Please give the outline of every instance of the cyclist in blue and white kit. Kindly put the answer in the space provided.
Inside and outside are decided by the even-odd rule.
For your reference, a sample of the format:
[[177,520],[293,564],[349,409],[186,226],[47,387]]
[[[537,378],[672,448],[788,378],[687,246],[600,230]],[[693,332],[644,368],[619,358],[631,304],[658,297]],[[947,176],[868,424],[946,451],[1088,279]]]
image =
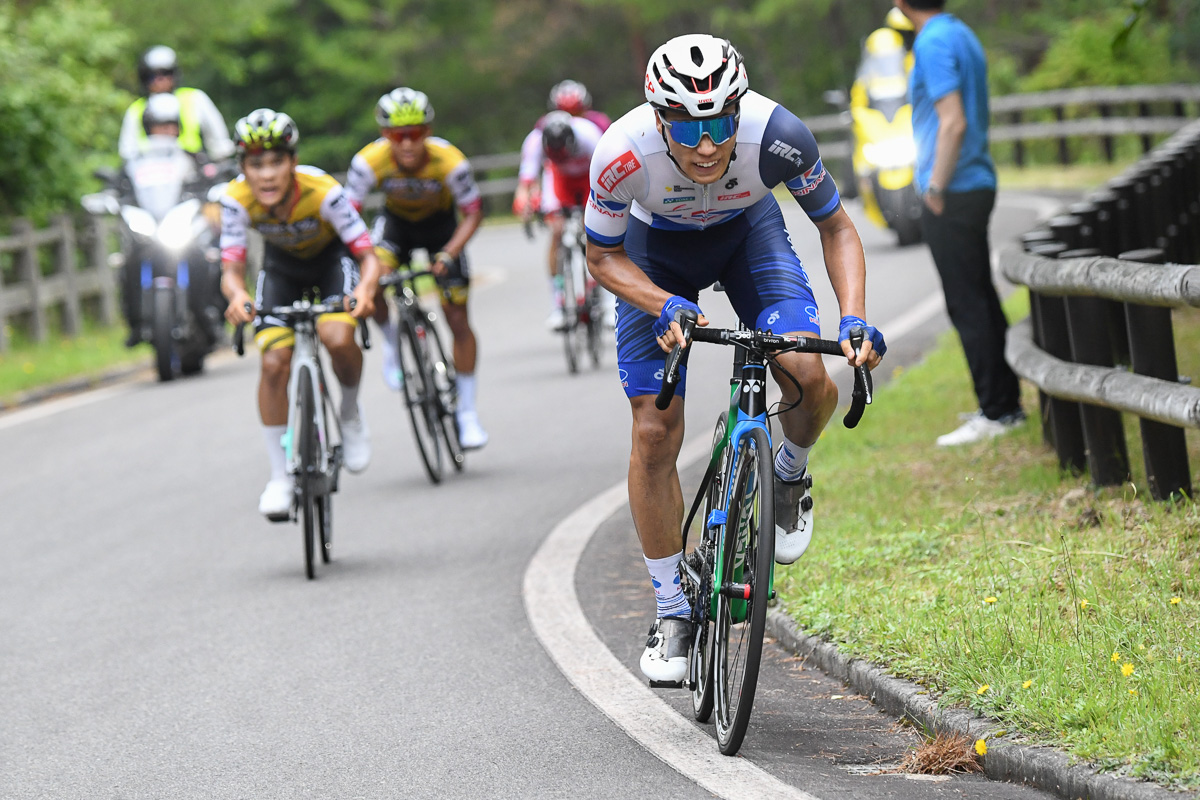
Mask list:
[[[865,323],[865,262],[860,238],[842,204],[832,176],[824,169],[814,137],[801,120],[775,102],[750,91],[742,57],[727,40],[696,33],[672,39],[653,53],[646,71],[645,104],[629,112],[605,131],[591,162],[591,192],[585,214],[589,267],[594,277],[618,297],[617,328],[618,368],[633,413],[633,438],[628,481],[631,509],[656,595],[657,617],[641,660],[642,671],[654,682],[674,683],[683,680],[691,637],[690,607],[677,578],[684,504],[676,464],[683,437],[684,372],[674,402],[663,413],[653,403],[660,386],[664,352],[684,339],[673,313],[682,307],[697,311],[698,291],[720,280],[740,319],[749,327],[819,337],[820,318],[807,275],[793,248],[772,188],[784,184],[819,230],[826,269],[840,306],[839,339],[849,362],[875,368],[886,349],[882,335]],[[802,403],[792,383],[775,375],[783,394],[783,440],[776,456],[776,560],[787,565],[802,555],[812,536],[811,478],[807,469],[809,452],[836,408],[839,393],[817,354],[787,353],[777,360],[803,387]],[[856,358],[847,337],[854,325],[866,326],[869,336]]]

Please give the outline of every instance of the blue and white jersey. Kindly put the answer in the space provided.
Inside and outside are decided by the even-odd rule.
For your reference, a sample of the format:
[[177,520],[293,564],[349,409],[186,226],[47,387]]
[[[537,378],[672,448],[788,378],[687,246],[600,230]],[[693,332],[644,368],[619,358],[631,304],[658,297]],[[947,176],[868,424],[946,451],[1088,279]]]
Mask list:
[[585,213],[585,225],[589,239],[602,246],[616,246],[623,242],[631,215],[654,228],[669,230],[704,229],[729,221],[769,194],[778,184],[784,184],[813,221],[818,222],[836,213],[841,201],[835,182],[823,166],[814,136],[801,120],[779,104],[754,92],[749,92],[741,99],[741,116],[733,159],[726,174],[713,184],[701,185],[686,178],[669,156],[667,146],[656,127],[655,112],[649,104],[640,105],[615,122],[602,136],[591,161],[589,201]]

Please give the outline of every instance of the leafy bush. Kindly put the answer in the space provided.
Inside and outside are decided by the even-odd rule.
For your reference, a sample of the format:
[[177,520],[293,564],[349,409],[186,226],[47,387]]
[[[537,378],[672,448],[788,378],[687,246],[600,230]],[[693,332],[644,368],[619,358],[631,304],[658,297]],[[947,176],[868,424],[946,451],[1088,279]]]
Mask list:
[[123,112],[132,97],[112,85],[109,75],[117,61],[127,59],[127,35],[114,24],[109,13],[98,0],[52,0],[27,12],[19,6],[0,5],[0,217],[23,215],[40,219],[50,212],[73,206],[93,181],[89,174],[96,164],[113,154]]

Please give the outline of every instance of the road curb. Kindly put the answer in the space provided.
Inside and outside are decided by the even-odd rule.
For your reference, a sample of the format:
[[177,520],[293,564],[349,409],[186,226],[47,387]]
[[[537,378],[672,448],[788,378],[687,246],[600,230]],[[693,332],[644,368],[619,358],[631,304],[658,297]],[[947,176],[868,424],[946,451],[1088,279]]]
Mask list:
[[981,759],[988,778],[1033,786],[1053,793],[1065,800],[1177,800],[1200,797],[1200,794],[1172,791],[1146,781],[1098,773],[1086,764],[1074,763],[1068,755],[1050,748],[1025,745],[1007,741],[1005,736],[991,737],[1004,728],[1000,723],[962,708],[940,709],[926,689],[914,683],[893,677],[877,666],[861,659],[849,659],[828,642],[803,633],[795,621],[779,610],[770,610],[767,621],[767,632],[789,651],[811,662],[828,674],[843,681],[890,714],[916,722],[928,731],[954,733],[987,740],[987,754]]
[[95,375],[80,377],[76,377],[28,390],[18,394],[14,400],[8,402],[0,401],[0,413],[27,407],[59,397],[99,388],[120,381],[148,368],[149,362],[144,361],[107,370]]

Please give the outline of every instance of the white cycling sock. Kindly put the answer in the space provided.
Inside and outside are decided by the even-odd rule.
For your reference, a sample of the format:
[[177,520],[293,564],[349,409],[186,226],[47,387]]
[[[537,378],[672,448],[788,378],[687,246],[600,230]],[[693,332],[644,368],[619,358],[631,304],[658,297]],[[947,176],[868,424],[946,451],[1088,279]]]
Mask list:
[[456,380],[457,400],[457,412],[474,412],[475,408],[476,388],[477,388],[476,377],[474,373],[467,374],[463,373],[458,373]]
[[550,276],[549,282],[552,310],[556,310],[562,307],[564,299],[563,281],[561,276]]
[[267,449],[271,470],[271,480],[285,479],[287,475],[286,453],[282,442],[282,438],[286,432],[286,425],[264,425],[262,427],[264,440]]
[[395,361],[396,349],[396,338],[397,332],[395,324],[390,321],[383,323],[379,323],[381,346],[392,361]]
[[357,420],[360,416],[357,401],[359,387],[357,384],[351,387],[340,383],[341,393],[340,413],[339,417],[341,421],[346,422]]
[[691,608],[686,596],[681,588],[678,567],[683,555],[682,550],[678,554],[654,560],[644,556],[654,589],[657,607],[657,617],[662,618],[670,616],[690,618]]
[[804,447],[795,444],[784,436],[781,445],[777,453],[774,466],[776,475],[781,479],[787,481],[794,481],[800,478],[806,468],[812,446]]

